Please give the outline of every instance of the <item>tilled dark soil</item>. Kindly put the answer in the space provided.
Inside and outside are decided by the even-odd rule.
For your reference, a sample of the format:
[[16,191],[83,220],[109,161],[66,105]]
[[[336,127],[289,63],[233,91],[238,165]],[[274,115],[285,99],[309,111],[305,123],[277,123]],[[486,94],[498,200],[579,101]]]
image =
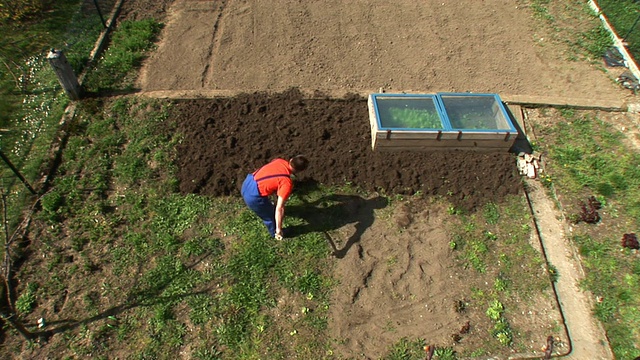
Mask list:
[[516,169],[514,155],[509,153],[485,153],[469,151],[418,151],[386,152],[372,150],[366,99],[354,95],[339,99],[331,99],[320,95],[310,99],[294,88],[282,93],[272,94],[264,92],[244,94],[231,98],[176,100],[170,114],[176,125],[174,130],[184,135],[184,139],[179,146],[177,165],[181,192],[218,196],[239,194],[239,187],[246,174],[276,157],[288,158],[297,154],[304,154],[311,160],[310,168],[299,177],[299,181],[315,181],[328,186],[352,184],[368,191],[377,191],[388,195],[422,193],[426,195],[439,195],[447,197],[456,207],[472,210],[488,202],[499,202],[506,195],[519,193],[522,189],[521,180]]

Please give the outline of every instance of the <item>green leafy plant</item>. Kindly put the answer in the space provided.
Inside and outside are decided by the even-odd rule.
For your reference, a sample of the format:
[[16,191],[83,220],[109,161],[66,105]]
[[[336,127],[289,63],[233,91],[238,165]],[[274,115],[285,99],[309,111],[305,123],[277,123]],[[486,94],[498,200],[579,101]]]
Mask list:
[[504,306],[499,300],[496,300],[492,301],[489,307],[486,312],[486,314],[490,319],[494,321],[498,321],[502,316],[504,312]]
[[34,283],[28,283],[25,290],[20,295],[17,299],[15,305],[17,311],[22,314],[27,314],[31,312],[35,307],[37,301],[36,298],[36,292],[38,289],[38,284]]
[[450,347],[437,347],[434,352],[434,358],[435,358],[439,360],[456,360],[457,358],[456,352]]
[[434,111],[424,109],[402,108],[393,107],[388,110],[390,118],[386,120],[384,127],[399,128],[435,129],[442,129],[443,127],[439,115]]
[[483,214],[486,220],[487,224],[492,225],[493,225],[497,224],[499,219],[500,215],[498,207],[495,203],[488,203],[484,205],[483,210]]
[[510,327],[507,321],[504,317],[504,305],[498,300],[493,300],[490,305],[485,314],[496,323],[495,324],[491,334],[496,337],[500,343],[505,346],[510,346],[513,341],[513,335]]
[[391,346],[389,353],[382,359],[387,360],[399,360],[420,359],[424,359],[424,348],[426,344],[425,340],[423,339],[410,340],[406,338],[401,338],[398,342]]
[[55,223],[56,222],[60,222],[64,203],[64,197],[60,193],[56,191],[52,191],[44,195],[41,199],[41,203],[43,214],[49,222]]

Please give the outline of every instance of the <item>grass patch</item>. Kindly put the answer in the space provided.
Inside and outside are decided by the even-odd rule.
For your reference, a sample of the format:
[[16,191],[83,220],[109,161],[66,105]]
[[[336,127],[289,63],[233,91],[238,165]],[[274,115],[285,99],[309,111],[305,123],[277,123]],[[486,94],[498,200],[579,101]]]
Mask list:
[[96,66],[87,76],[83,85],[88,91],[95,92],[121,90],[132,90],[135,70],[140,66],[148,51],[154,47],[154,42],[162,27],[161,24],[151,19],[136,21],[124,21],[111,36],[111,44]]
[[[77,74],[84,68],[90,52],[103,27],[96,11],[83,11],[82,2],[77,0],[62,0],[53,2],[17,2],[11,4],[12,9],[3,6],[0,16],[0,31],[4,35],[0,39],[0,61],[4,64],[0,69],[0,127],[9,131],[0,132],[0,143],[3,152],[32,187],[37,188],[37,182],[59,128],[59,123],[68,100],[62,91],[55,74],[46,61],[46,56],[50,48],[62,49]],[[2,189],[7,198],[7,212],[9,232],[16,228],[21,219],[24,208],[32,201],[30,192],[7,167],[1,167],[0,175],[3,179]]]
[[636,61],[640,58],[640,31],[637,27],[638,16],[640,13],[640,5],[637,1],[631,0],[598,0],[597,2],[599,7],[617,33],[617,35],[628,43],[628,50]]
[[[467,269],[466,281],[469,283],[471,299],[458,301],[457,311],[463,311],[467,307],[482,308],[493,323],[493,327],[487,331],[493,336],[487,340],[486,348],[497,348],[504,347],[521,348],[526,345],[527,340],[525,335],[511,328],[509,319],[512,315],[511,311],[525,303],[529,307],[534,305],[536,296],[551,292],[550,284],[553,279],[550,274],[551,265],[547,264],[540,252],[531,245],[530,238],[533,230],[531,215],[524,198],[513,196],[503,203],[499,204],[488,203],[476,214],[451,214],[454,218],[448,227],[453,235],[449,246],[462,266]],[[480,353],[485,354],[482,349],[476,349]],[[469,357],[473,354],[462,354]]]
[[[270,358],[288,358],[292,354],[307,354],[309,358],[316,358],[328,350],[323,332],[327,325],[328,297],[333,280],[327,277],[327,248],[322,234],[312,233],[301,236],[298,241],[277,243],[265,234],[262,223],[236,199],[215,199],[194,195],[180,195],[176,191],[171,162],[176,139],[160,130],[168,120],[165,106],[155,101],[121,98],[107,103],[88,99],[79,108],[59,173],[50,192],[43,198],[43,210],[37,214],[43,225],[41,236],[43,257],[47,260],[42,268],[29,270],[23,277],[43,280],[38,292],[44,302],[55,302],[62,290],[80,280],[82,285],[73,295],[90,316],[103,319],[104,302],[114,304],[109,313],[114,319],[91,321],[68,335],[68,356],[92,355],[105,357],[112,348],[125,349],[134,358],[173,358],[175,351],[187,343],[198,342],[197,357],[219,356],[227,358],[262,354]],[[285,296],[302,316],[283,327],[276,327],[273,316],[279,298]],[[32,292],[25,292],[20,301],[21,308],[27,311],[36,303]],[[87,339],[112,339],[93,349],[86,346]],[[322,197],[332,190],[318,189],[315,196]],[[225,245],[219,236],[234,240]],[[158,159],[168,160],[160,165]]]
[[587,274],[581,286],[594,293],[598,301],[593,312],[604,325],[616,358],[632,358],[638,354],[640,339],[634,329],[640,328],[640,319],[637,315],[637,310],[640,306],[640,299],[636,296],[640,291],[639,275],[633,250],[622,247],[621,242],[625,233],[633,232],[640,224],[640,179],[638,181],[640,157],[637,150],[625,145],[624,135],[616,131],[605,121],[587,112],[569,111],[555,112],[557,120],[550,126],[539,129],[540,143],[549,156],[546,171],[555,178],[553,187],[564,210],[569,216],[579,211],[580,205],[589,196],[595,195],[602,205],[598,225],[585,223],[575,224],[572,239],[579,251]]
[[529,0],[528,2],[534,16],[547,29],[549,38],[535,40],[541,45],[548,41],[552,41],[567,44],[567,60],[574,61],[588,61],[594,63],[600,63],[604,54],[613,44],[611,37],[602,24],[598,17],[588,5],[587,2],[575,0],[557,2],[546,0]]

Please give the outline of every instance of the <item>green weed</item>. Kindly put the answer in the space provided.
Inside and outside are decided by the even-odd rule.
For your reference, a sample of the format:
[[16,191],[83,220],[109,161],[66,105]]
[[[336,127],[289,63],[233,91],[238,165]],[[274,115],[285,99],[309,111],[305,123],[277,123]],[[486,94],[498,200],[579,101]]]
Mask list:
[[55,191],[51,191],[41,197],[42,215],[44,216],[45,220],[51,223],[55,223],[59,222],[62,218],[63,208],[64,202],[64,197],[59,192]]
[[392,345],[387,355],[382,359],[387,360],[402,360],[423,359],[425,351],[424,348],[426,344],[425,340],[423,339],[410,340],[406,338],[401,338],[398,342]]
[[440,360],[456,360],[457,356],[454,350],[450,347],[437,347],[434,352],[434,358]]
[[500,216],[498,208],[496,204],[492,203],[488,203],[484,205],[483,210],[483,215],[485,218],[486,222],[490,225],[494,225],[498,223],[499,217]]
[[37,301],[36,297],[36,293],[38,289],[38,284],[34,283],[28,283],[25,290],[20,295],[17,299],[15,305],[17,311],[22,314],[27,314],[31,312],[35,307]]
[[551,25],[555,20],[554,16],[550,12],[547,6],[551,0],[536,0],[531,2],[530,6],[533,11],[534,15],[535,16],[545,21]]
[[493,300],[490,305],[486,312],[486,314],[489,318],[495,322],[494,327],[491,332],[493,336],[497,338],[500,344],[504,346],[510,346],[513,342],[513,335],[510,327],[507,321],[504,317],[504,305],[498,300]]

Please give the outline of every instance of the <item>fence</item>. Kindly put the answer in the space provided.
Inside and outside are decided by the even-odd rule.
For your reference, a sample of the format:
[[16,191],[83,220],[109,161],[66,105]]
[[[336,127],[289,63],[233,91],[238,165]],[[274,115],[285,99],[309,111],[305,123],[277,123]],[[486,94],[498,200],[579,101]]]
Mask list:
[[63,26],[68,30],[39,43],[40,48],[14,45],[29,40],[37,35],[38,24],[29,24],[29,28],[35,28],[32,33],[15,31],[16,25],[8,21],[4,22],[2,32],[6,35],[6,41],[0,41],[0,61],[4,64],[0,69],[3,91],[0,107],[3,111],[0,127],[0,190],[7,200],[6,219],[2,226],[11,229],[15,229],[30,198],[39,191],[40,181],[46,172],[44,161],[50,157],[49,153],[60,128],[60,120],[69,101],[60,91],[60,85],[47,60],[47,55],[52,47],[64,51],[68,56],[75,72],[79,74],[87,67],[89,58],[94,55],[96,40],[102,37],[108,24],[105,15],[111,14],[117,4],[117,0],[85,0],[80,3],[62,0],[55,2],[46,19],[41,19],[41,23],[54,28]]
[[590,5],[600,16],[605,26],[613,35],[614,45],[618,52],[623,58],[627,66],[636,79],[640,79],[640,71],[638,68],[636,59],[640,59],[640,31],[638,27],[640,24],[640,1],[634,0],[591,0]]

